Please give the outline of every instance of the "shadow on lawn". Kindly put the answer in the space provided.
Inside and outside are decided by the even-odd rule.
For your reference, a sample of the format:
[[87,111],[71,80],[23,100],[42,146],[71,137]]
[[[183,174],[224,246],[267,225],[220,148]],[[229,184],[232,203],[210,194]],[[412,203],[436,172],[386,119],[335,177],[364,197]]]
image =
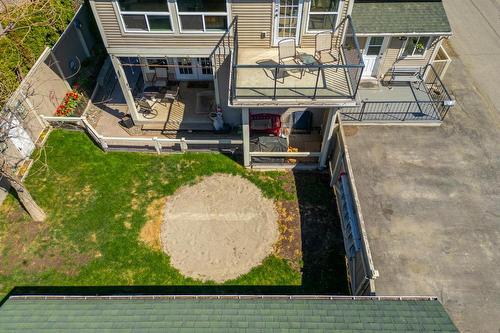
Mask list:
[[302,273],[302,284],[300,288],[302,293],[349,295],[348,288],[344,246],[342,232],[334,195],[329,185],[329,174],[305,172],[295,172],[294,177],[299,207],[301,225],[302,255],[303,264]]
[[345,255],[341,228],[333,192],[329,186],[329,176],[325,174],[295,172],[294,178],[299,208],[301,233],[303,266],[302,271],[302,285],[298,286],[282,285],[274,286],[252,285],[208,285],[176,286],[81,286],[77,287],[65,286],[26,286],[13,288],[5,298],[0,301],[0,305],[13,295],[183,295],[298,295],[302,294],[315,295],[349,295],[346,272]]

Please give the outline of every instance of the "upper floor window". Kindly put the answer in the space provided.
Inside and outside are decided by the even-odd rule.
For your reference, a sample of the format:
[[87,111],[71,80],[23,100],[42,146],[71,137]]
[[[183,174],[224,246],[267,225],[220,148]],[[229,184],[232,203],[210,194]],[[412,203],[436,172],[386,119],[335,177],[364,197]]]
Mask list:
[[423,57],[428,46],[430,39],[430,37],[421,37],[415,36],[417,37],[409,37],[406,42],[406,44],[402,53],[403,58],[404,57],[410,57],[414,56],[417,57]]
[[228,17],[226,0],[177,0],[177,6],[181,31],[201,32],[220,31],[226,30],[228,26]]
[[172,25],[167,0],[118,0],[119,7],[125,30],[129,32],[172,32]]
[[311,0],[308,21],[308,31],[312,32],[317,31],[334,30],[338,14],[340,0]]

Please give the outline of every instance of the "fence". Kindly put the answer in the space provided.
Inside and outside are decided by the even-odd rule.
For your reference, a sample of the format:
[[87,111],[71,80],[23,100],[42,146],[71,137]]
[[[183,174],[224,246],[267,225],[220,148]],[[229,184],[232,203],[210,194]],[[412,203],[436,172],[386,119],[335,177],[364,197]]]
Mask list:
[[227,139],[197,139],[175,138],[141,137],[118,137],[104,136],[98,133],[96,129],[91,125],[85,117],[51,117],[43,116],[44,120],[50,123],[71,123],[83,128],[102,150],[107,151],[113,150],[120,151],[155,151],[157,154],[169,152],[185,152],[189,150],[215,150],[235,149],[235,146],[239,146],[243,144],[243,140]]

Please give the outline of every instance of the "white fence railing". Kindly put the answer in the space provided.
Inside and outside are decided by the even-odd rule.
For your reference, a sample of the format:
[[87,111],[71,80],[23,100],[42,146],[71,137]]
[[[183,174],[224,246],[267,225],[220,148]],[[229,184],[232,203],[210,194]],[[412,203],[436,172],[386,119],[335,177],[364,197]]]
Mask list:
[[[103,150],[107,150],[111,147],[120,150],[120,147],[141,147],[145,145],[153,147],[158,154],[164,152],[164,148],[178,145],[181,152],[189,151],[189,145],[198,145],[202,146],[219,145],[243,145],[243,140],[227,139],[197,139],[175,138],[141,137],[114,137],[101,135],[97,131],[88,121],[85,117],[51,117],[43,116],[44,120],[50,123],[73,123],[83,127],[93,139]],[[129,150],[124,148],[123,150]]]
[[321,152],[250,152],[250,156],[253,157],[316,157],[316,158],[321,156]]

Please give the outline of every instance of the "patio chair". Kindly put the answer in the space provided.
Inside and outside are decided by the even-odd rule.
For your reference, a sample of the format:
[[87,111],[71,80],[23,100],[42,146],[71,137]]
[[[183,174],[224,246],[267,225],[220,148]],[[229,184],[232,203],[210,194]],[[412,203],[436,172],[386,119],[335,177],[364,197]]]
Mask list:
[[154,85],[162,86],[166,86],[166,85],[168,81],[168,72],[167,68],[162,67],[159,67],[155,68],[155,74],[153,80]]
[[[279,60],[279,64],[284,65],[302,65],[299,56],[297,52],[294,38],[288,38],[281,40],[278,44]],[[278,70],[279,73],[275,73],[277,78],[282,77],[284,82],[284,72],[289,73],[300,73],[300,76],[291,75],[297,78],[302,79],[303,73],[303,68],[295,68],[285,69],[287,68]]]
[[156,102],[151,105],[146,98],[143,97],[136,101],[137,106],[138,108],[138,112],[143,114],[144,118],[148,119],[152,119],[158,115],[158,111],[153,108],[153,107]]
[[338,60],[333,53],[332,46],[333,48],[332,37],[332,32],[322,32],[315,35],[315,56],[316,60],[320,63],[332,63]]
[[178,102],[178,100],[180,97],[180,85],[175,86],[177,87],[173,87],[173,89],[167,89],[165,93],[162,97],[160,101],[161,104],[165,104],[170,101],[175,102],[173,101]]

